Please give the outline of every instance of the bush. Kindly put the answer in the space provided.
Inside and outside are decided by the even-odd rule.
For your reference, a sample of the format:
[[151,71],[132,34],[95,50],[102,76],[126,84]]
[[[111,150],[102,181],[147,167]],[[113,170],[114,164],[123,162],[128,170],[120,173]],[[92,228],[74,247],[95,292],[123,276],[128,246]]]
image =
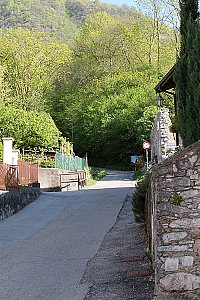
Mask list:
[[95,182],[100,180],[105,176],[107,175],[107,172],[104,170],[97,169],[89,167],[88,166],[87,173],[87,178],[88,178],[86,186],[87,185],[91,185],[95,184]]
[[150,176],[151,176],[150,172],[146,172],[144,178],[137,182],[136,189],[135,193],[133,194],[132,203],[132,208],[137,222],[144,222],[145,220],[145,206],[146,194],[149,186],[150,180]]
[[50,115],[44,112],[39,113],[35,111],[25,111],[21,109],[16,109],[10,106],[1,105],[0,108],[1,113],[0,115],[0,119],[1,137],[13,137],[15,142],[16,147],[28,149],[39,148],[57,148],[60,135],[60,133]]
[[145,171],[141,170],[138,170],[134,172],[133,179],[139,181],[144,179],[145,175]]

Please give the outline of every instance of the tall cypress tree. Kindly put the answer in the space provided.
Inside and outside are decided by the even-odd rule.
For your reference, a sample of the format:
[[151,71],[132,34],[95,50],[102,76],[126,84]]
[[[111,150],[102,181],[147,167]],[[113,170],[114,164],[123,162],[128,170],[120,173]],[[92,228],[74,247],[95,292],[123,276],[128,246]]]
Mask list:
[[198,0],[179,0],[180,10],[180,25],[181,43],[181,54],[184,54],[186,50],[185,48],[185,44],[187,39],[188,31],[188,22],[190,18],[194,23],[197,23],[198,21],[199,16],[198,9]]
[[200,139],[200,29],[199,25],[196,26],[192,21],[188,21],[188,30],[187,49],[189,49],[187,57],[187,76],[188,80],[187,85],[186,110],[188,127],[187,135],[185,140],[187,145],[188,145]]
[[183,140],[184,147],[200,139],[200,130],[199,126],[200,122],[200,87],[199,80],[200,70],[199,66],[200,56],[200,49],[199,42],[200,44],[198,1],[196,0],[184,0],[180,1],[181,17],[180,31],[181,33],[181,44],[180,57],[177,62],[175,75],[174,77],[176,85],[176,89],[178,105],[179,128],[179,132]]

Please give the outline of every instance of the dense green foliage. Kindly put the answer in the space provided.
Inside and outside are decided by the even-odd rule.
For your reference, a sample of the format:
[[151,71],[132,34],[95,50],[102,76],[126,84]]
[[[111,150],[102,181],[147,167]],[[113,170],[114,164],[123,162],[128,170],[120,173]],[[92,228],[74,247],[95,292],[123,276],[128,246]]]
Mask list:
[[199,104],[200,92],[199,80],[200,72],[200,50],[199,46],[200,36],[200,28],[198,20],[199,13],[198,12],[198,1],[193,1],[180,1],[181,11],[181,44],[180,57],[177,63],[175,76],[176,88],[178,104],[178,121],[179,119],[178,129],[181,135],[183,142],[184,146],[187,146],[191,144],[200,139],[200,102]]
[[0,2],[0,22],[2,28],[13,28],[20,27],[30,29],[34,29],[43,32],[43,31],[50,32],[54,34],[60,39],[66,40],[72,39],[77,30],[76,24],[69,18],[65,4],[65,0],[47,0],[43,1],[37,0],[20,0],[16,1],[10,0],[5,0]]
[[[74,57],[71,67],[70,82],[60,94],[51,113],[62,132],[73,140],[76,153],[83,156],[87,151],[90,162],[101,164],[108,164],[123,161],[128,165],[130,154],[142,152],[142,144],[144,140],[149,140],[149,134],[157,109],[155,105],[155,96],[153,88],[157,82],[158,46],[156,42],[150,53],[147,35],[148,20],[142,19],[137,22],[129,18],[123,21],[105,12],[94,14],[85,24],[82,28],[80,34],[76,39],[74,45]],[[160,51],[163,52],[161,69],[164,74],[176,57],[172,45],[172,35],[160,44]],[[162,32],[168,35],[170,31],[167,27],[163,27]],[[148,31],[149,36],[153,35],[153,29]],[[62,125],[63,117],[66,121]],[[151,54],[151,63],[148,61]]]
[[146,172],[143,178],[137,182],[136,186],[136,190],[132,198],[132,208],[137,222],[144,222],[145,220],[145,210],[146,194],[148,190],[150,182],[151,174],[150,172]]
[[83,0],[66,0],[66,6],[68,14],[72,20],[73,21],[78,25],[84,24],[85,21],[91,17],[94,13],[101,12],[105,11],[111,15],[124,18],[126,16],[132,16],[130,15],[137,17],[136,11],[133,6],[132,8],[126,6],[120,7],[116,5],[112,5],[103,3],[97,0],[93,1]]
[[199,16],[198,9],[198,0],[181,0],[179,1],[180,5],[180,25],[181,43],[181,54],[184,55],[184,54],[187,50],[186,45],[189,32],[188,31],[188,22],[190,18],[195,23],[199,22],[198,21]]
[[58,143],[60,134],[52,119],[48,113],[42,112],[26,111],[21,109],[17,109],[10,106],[1,105],[0,108],[1,113],[0,116],[0,127],[1,137],[13,137],[15,142],[16,147],[28,149],[40,147],[41,148],[54,148],[58,147]]
[[135,181],[139,181],[143,180],[145,175],[145,171],[141,169],[139,170],[134,171],[133,178]]
[[99,181],[100,180],[107,175],[107,174],[106,170],[93,168],[89,167],[88,166],[87,173],[87,180],[86,185],[89,186],[90,186],[96,183],[96,181]]
[[46,0],[42,1],[38,0],[19,0],[15,1],[11,0],[5,0],[0,2],[0,20],[1,28],[14,28],[18,27],[30,29],[34,29],[40,32],[49,32],[55,35],[59,39],[68,41],[72,41],[74,37],[78,32],[80,25],[95,12],[106,11],[109,13],[116,15],[120,15],[131,14],[134,10],[126,7],[122,8],[117,6],[105,4],[98,1],[80,0]]
[[57,84],[66,79],[66,69],[70,61],[70,50],[68,46],[51,37],[50,35],[24,29],[10,29],[5,32],[0,34],[0,42],[1,46],[0,51],[0,59],[1,69],[0,78],[3,78],[0,82],[3,88],[0,92],[2,94],[0,101],[4,104],[12,104],[13,106],[27,110],[33,109],[42,111],[48,103],[46,103],[48,93],[52,92]]
[[[133,72],[138,70],[143,71],[147,66],[156,69],[158,65],[158,58],[160,66],[158,71],[164,75],[168,69],[170,63],[173,64],[175,58],[173,32],[165,26],[160,27],[160,33],[163,37],[162,41],[153,40],[155,33],[154,28],[150,27],[149,19],[144,17],[138,18],[137,23],[133,18],[127,17],[123,19],[116,18],[105,12],[95,14],[88,20],[87,20],[75,42],[75,59],[73,65],[73,77],[77,82],[86,84],[96,78],[101,78],[108,75],[112,75],[120,72],[129,71]],[[158,51],[160,54],[158,57]]]
[[[154,103],[154,95],[147,87],[147,91],[142,87],[136,84],[132,87],[127,86],[123,80],[124,87],[117,91],[117,86],[120,86],[123,78],[128,78],[128,74],[123,73],[123,77],[107,77],[105,81],[101,81],[101,89],[105,87],[105,90],[100,90],[95,86],[93,86],[94,93],[92,96],[90,90],[84,101],[79,106],[77,110],[77,119],[74,128],[74,140],[77,151],[80,149],[84,152],[88,152],[89,157],[94,162],[109,163],[129,159],[130,154],[138,151],[136,145],[138,142],[140,150],[139,137],[137,141],[136,139],[139,135],[140,129],[137,123],[139,116],[142,116],[146,106],[150,103]],[[90,103],[87,103],[89,96],[90,98]],[[115,92],[112,94],[112,87]],[[106,87],[102,85],[106,83]]]
[[[4,5],[0,5],[2,12],[1,23],[4,28],[13,27],[0,33],[0,41],[2,46],[0,50],[0,101],[4,108],[9,105],[8,109],[15,108],[23,109],[27,113],[31,113],[37,117],[38,112],[44,112],[49,113],[64,136],[74,143],[74,148],[77,155],[82,156],[87,152],[90,163],[109,165],[123,161],[128,166],[130,154],[142,153],[142,144],[144,140],[149,140],[149,135],[152,123],[156,113],[154,88],[158,79],[158,75],[164,74],[174,64],[176,52],[175,37],[172,29],[161,22],[157,22],[136,12],[136,10],[103,4],[98,1],[80,0],[74,0],[38,1],[20,0],[18,1],[5,1]],[[13,135],[18,146],[28,148],[39,146],[54,147],[50,138],[49,145],[34,133],[30,127],[26,137],[21,138],[21,127],[16,124],[12,131],[2,132],[1,136],[6,134]],[[74,25],[73,30],[70,29],[69,19]],[[64,42],[74,35],[74,41]],[[48,129],[48,121],[45,117],[46,127]],[[75,31],[77,27],[81,27],[79,31]],[[55,147],[58,142],[55,137]],[[12,28],[20,26],[25,28]],[[53,35],[46,32],[56,33]]]

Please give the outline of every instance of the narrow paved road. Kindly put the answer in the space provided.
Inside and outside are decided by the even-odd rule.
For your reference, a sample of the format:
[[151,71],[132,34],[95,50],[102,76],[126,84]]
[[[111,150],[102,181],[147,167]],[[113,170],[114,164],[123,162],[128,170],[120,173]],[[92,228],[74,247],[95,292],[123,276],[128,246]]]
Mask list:
[[131,173],[121,172],[112,172],[101,181],[94,186],[77,192],[55,193],[43,193],[39,199],[29,205],[17,214],[5,220],[0,222],[0,300],[7,300],[83,300],[87,294],[90,287],[88,283],[81,283],[82,278],[88,262],[95,256],[106,234],[114,224],[127,195],[132,193],[133,184],[131,181]]

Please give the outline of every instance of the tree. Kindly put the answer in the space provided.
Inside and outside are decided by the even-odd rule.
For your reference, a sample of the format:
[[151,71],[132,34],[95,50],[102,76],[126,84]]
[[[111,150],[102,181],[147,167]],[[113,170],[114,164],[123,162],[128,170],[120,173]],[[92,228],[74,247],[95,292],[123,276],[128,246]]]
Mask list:
[[[51,112],[60,130],[73,140],[76,153],[81,156],[87,152],[91,163],[101,163],[123,161],[128,163],[130,154],[142,151],[142,142],[148,137],[156,108],[154,107],[155,97],[153,88],[157,81],[157,73],[156,68],[158,59],[153,55],[151,65],[149,61],[149,54],[148,31],[149,19],[145,17],[137,19],[127,17],[125,22],[104,12],[95,14],[90,18],[82,28],[80,35],[76,39],[74,45],[74,58],[71,68],[70,81],[63,90],[59,89],[59,92],[54,100]],[[167,31],[167,26],[162,25],[162,42],[160,46],[161,64],[161,69],[164,73],[175,62],[175,48],[169,37],[172,31]],[[155,42],[153,46],[155,51],[157,46]]]
[[178,129],[183,141],[184,146],[187,146],[200,139],[200,134],[199,125],[200,121],[199,114],[200,107],[199,102],[200,95],[199,76],[199,69],[200,49],[199,45],[200,37],[200,29],[198,21],[199,14],[198,11],[198,1],[194,0],[187,0],[183,1],[180,1],[181,15],[181,44],[180,57],[177,63],[176,68],[175,75],[176,89],[178,104],[178,110],[179,124]]
[[153,123],[158,112],[158,108],[155,106],[151,105],[147,107],[146,107],[140,118],[136,121],[136,130],[137,128],[136,135],[136,144],[138,147],[142,145],[144,141],[150,141],[150,134],[152,126]]
[[14,101],[11,90],[8,84],[5,80],[5,73],[6,69],[0,65],[0,105],[3,104],[9,105],[7,104],[11,103],[15,102]]
[[[99,78],[113,74],[118,71],[123,66],[122,62],[123,58],[121,49],[120,44],[120,25],[118,21],[112,16],[105,12],[95,14],[89,19],[88,19],[82,29],[80,34],[76,40],[75,45],[75,52],[74,63],[72,67],[73,76],[76,82],[86,84],[93,79]],[[127,67],[127,64],[124,65]]]
[[14,138],[16,147],[28,149],[39,148],[58,148],[58,143],[60,135],[60,132],[52,119],[49,114],[42,112],[38,113],[31,111],[25,111],[21,109],[16,109],[10,106],[1,105],[0,108],[1,113],[0,116],[0,138],[9,136]]
[[[137,1],[137,5],[143,14],[141,16],[141,22],[146,30],[145,35],[147,40],[148,46],[149,65],[155,64],[159,76],[160,75],[166,72],[163,66],[163,60],[169,49],[171,44],[171,49],[176,48],[176,52],[170,51],[171,58],[174,60],[179,46],[178,27],[179,19],[178,4],[178,0],[144,0],[140,1]],[[164,48],[165,54],[164,56],[162,52]],[[147,17],[144,18],[143,13]]]
[[[0,64],[3,69],[3,78],[5,85],[9,87],[11,96],[10,102],[13,106],[22,108],[26,110],[32,109],[41,111],[45,109],[46,103],[46,97],[49,91],[54,89],[55,83],[58,84],[65,80],[68,72],[68,66],[71,59],[71,52],[68,46],[52,37],[48,34],[40,33],[32,30],[18,29],[10,29],[5,32],[0,34],[0,41],[1,45],[0,54]],[[13,103],[11,99],[15,99]]]
[[186,46],[188,35],[188,23],[190,19],[196,25],[199,17],[198,6],[198,0],[181,0],[179,1],[180,5],[180,25],[181,43],[181,55],[184,55],[186,52]]
[[[88,86],[80,96],[81,100],[76,108],[75,114],[74,135],[74,142],[76,153],[83,156],[87,151],[90,162],[103,164],[124,161],[124,164],[127,165],[131,153],[136,153],[142,149],[141,144],[137,143],[137,133],[138,125],[137,120],[142,117],[143,113],[150,104],[154,104],[155,98],[152,86],[155,84],[155,78],[153,81],[153,74],[151,74],[152,82],[149,81],[149,70],[143,71],[125,72],[100,79],[95,82],[92,87]],[[150,130],[150,126],[146,132]]]
[[74,22],[69,16],[67,10],[67,5],[65,0],[44,0],[46,1],[37,0],[31,1],[33,0],[7,0],[5,1],[0,1],[0,18],[1,28],[7,29],[10,28],[25,28],[30,30],[34,29],[40,32],[46,32],[51,33],[59,39],[64,41],[68,40],[72,40],[74,35],[79,30]]
[[[117,19],[105,12],[94,14],[86,23],[83,27],[80,34],[76,40],[74,47],[75,53],[74,58],[74,62],[72,66],[72,78],[77,83],[88,84],[94,79],[113,75],[118,72],[126,72],[133,71],[138,68],[144,68],[149,67],[159,69],[159,72],[166,72],[170,62],[172,65],[174,62],[176,57],[175,47],[175,43],[171,41],[172,30],[162,23],[157,22],[159,36],[156,42],[156,37],[155,28],[151,28],[150,23],[152,22],[150,18],[142,16],[136,20],[129,17],[125,20]],[[163,53],[170,53],[165,60]],[[155,50],[159,48],[159,54],[157,50]]]

